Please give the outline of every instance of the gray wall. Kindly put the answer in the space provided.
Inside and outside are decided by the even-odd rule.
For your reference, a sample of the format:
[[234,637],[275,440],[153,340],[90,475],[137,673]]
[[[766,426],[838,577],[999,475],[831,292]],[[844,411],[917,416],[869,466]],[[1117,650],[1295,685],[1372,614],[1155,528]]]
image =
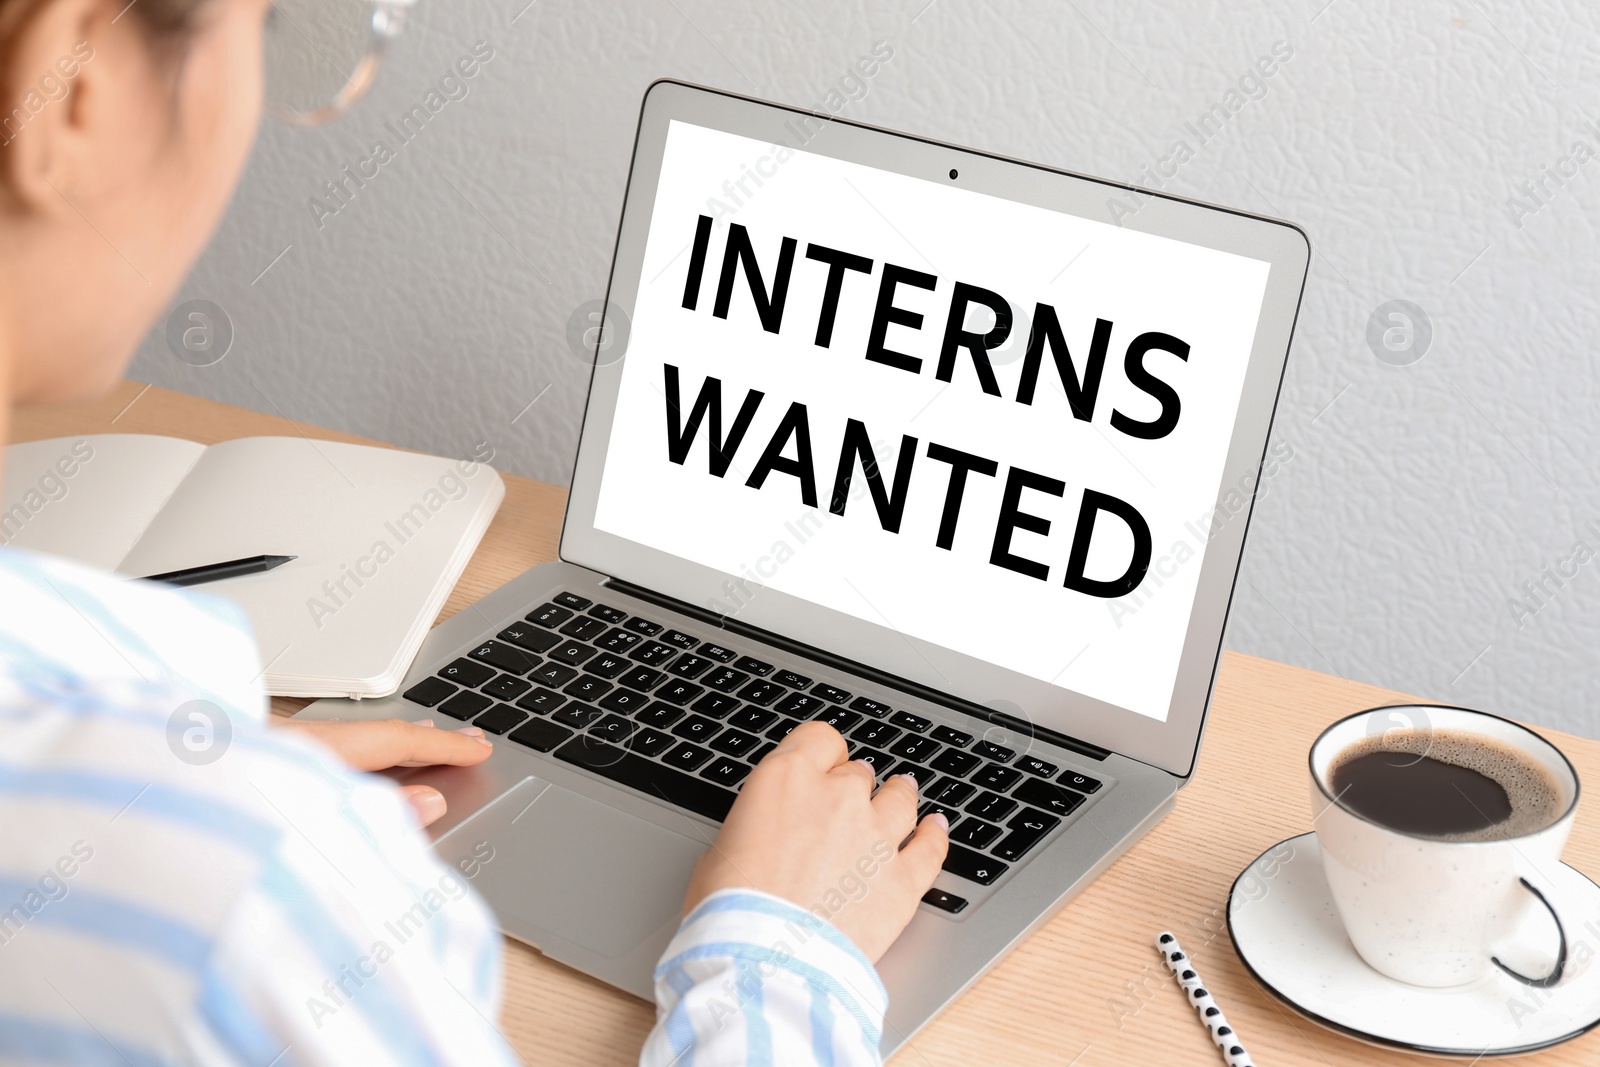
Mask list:
[[[651,79],[666,75],[817,107],[880,38],[895,54],[842,115],[1112,178],[1165,181],[1168,190],[1301,222],[1317,249],[1274,435],[1294,453],[1266,485],[1247,551],[1229,642],[1246,651],[1600,736],[1600,544],[1600,387],[1591,348],[1596,325],[1599,124],[1597,14],[1578,2],[1306,0],[1220,4],[1103,0],[1044,3],[638,0],[594,5],[558,0],[424,0],[374,94],[340,124],[312,133],[267,125],[234,207],[179,299],[212,299],[233,319],[237,340],[221,362],[199,369],[174,358],[158,328],[132,371],[158,383],[441,453],[464,454],[481,438],[494,443],[503,470],[567,482],[587,378],[565,339],[573,311],[603,293],[640,96]],[[319,229],[307,202],[388,134],[385,129],[480,39],[496,51],[469,87]],[[1220,101],[1280,39],[1294,54],[1270,79],[1245,83],[1242,107],[1203,145],[1186,126]],[[1368,319],[1395,298],[1422,308],[1432,339],[1390,351]],[[1176,140],[1194,151],[1173,175]]]

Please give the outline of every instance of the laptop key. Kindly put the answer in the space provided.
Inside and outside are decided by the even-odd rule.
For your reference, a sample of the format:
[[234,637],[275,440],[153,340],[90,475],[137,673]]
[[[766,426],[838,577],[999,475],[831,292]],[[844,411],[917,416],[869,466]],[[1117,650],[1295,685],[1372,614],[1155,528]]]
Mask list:
[[930,888],[921,898],[922,902],[946,912],[957,915],[969,905],[967,899],[945,891],[934,888]]
[[457,719],[468,720],[494,703],[493,699],[480,693],[462,690],[438,705],[438,710]]
[[531,612],[524,618],[528,621],[547,628],[553,628],[572,618],[574,614],[572,610],[552,603],[547,603]]
[[636,667],[621,676],[618,680],[621,685],[643,692],[647,692],[664,680],[666,675],[661,672],[645,667]]
[[701,777],[726,787],[736,787],[748,776],[752,769],[749,765],[737,762],[724,756],[716,759],[700,773]]
[[773,705],[774,709],[785,714],[803,717],[808,716],[814,712],[827,706],[820,699],[800,693],[791,692]]
[[1029,756],[1024,756],[1016,764],[1017,768],[1027,773],[1046,778],[1053,777],[1059,769],[1055,764]]
[[525,712],[504,704],[497,704],[494,708],[481,714],[473,721],[473,725],[477,726],[487,732],[502,735],[528,718]]
[[683,678],[693,678],[713,666],[713,661],[697,655],[680,655],[668,668],[669,672]]
[[906,774],[911,776],[918,782],[919,790],[937,778],[935,774],[921,765],[907,761],[900,761],[889,772],[887,776],[891,777],[895,775]]
[[942,725],[934,727],[930,735],[934,739],[946,744],[963,748],[972,743],[974,739],[973,735]]
[[742,656],[733,664],[737,669],[759,676],[765,676],[773,670],[773,665],[747,656]]
[[655,666],[662,665],[676,654],[677,650],[671,646],[657,641],[647,641],[634,649],[630,654],[630,658],[645,664]]
[[672,680],[655,690],[653,695],[662,700],[679,705],[686,705],[705,691],[701,686],[683,680]]
[[708,750],[684,740],[664,757],[664,762],[673,767],[688,771],[696,769],[711,759],[712,753]]
[[578,617],[559,627],[559,632],[566,635],[582,641],[591,641],[607,631],[606,623],[593,617]]
[[711,672],[701,679],[705,684],[714,689],[724,692],[733,692],[751,678],[748,674],[728,667],[723,667]]
[[720,718],[740,707],[740,700],[719,692],[708,692],[692,704],[693,709],[713,717]]
[[851,693],[823,683],[818,683],[811,689],[812,693],[832,703],[843,703],[851,698]]
[[903,711],[894,711],[890,717],[891,723],[906,729],[921,733],[927,731],[932,724],[931,720]]
[[515,677],[509,674],[501,674],[495,679],[481,687],[481,691],[500,700],[512,700],[531,688],[531,683],[523,679]]
[[867,721],[851,733],[851,738],[866,745],[881,747],[894,741],[901,733],[900,729],[878,721]]
[[979,741],[971,750],[985,759],[1000,763],[1007,763],[1017,755],[1014,750],[986,741]]
[[728,725],[744,730],[760,732],[777,721],[778,715],[771,711],[753,707],[746,707],[741,710],[729,716],[727,720]]
[[854,710],[860,711],[875,718],[885,718],[891,710],[890,705],[865,697],[856,697],[849,706]]
[[773,675],[772,680],[777,683],[792,689],[804,689],[812,683],[810,679],[791,670],[783,669]]
[[521,623],[516,623],[499,632],[498,637],[502,640],[522,648],[538,653],[546,652],[560,642],[559,635]]
[[562,689],[563,694],[584,700],[597,700],[615,687],[611,683],[602,679],[585,674],[572,681]]
[[672,705],[659,702],[652,702],[647,706],[637,712],[634,717],[639,721],[653,727],[661,729],[666,729],[683,717],[687,713],[682,709]]
[[543,719],[535,718],[511,731],[508,735],[509,739],[541,752],[549,752],[572,736],[572,731]]
[[552,598],[554,603],[567,608],[580,611],[588,607],[592,601],[570,592],[563,591]]
[[616,715],[607,715],[589,727],[589,735],[603,738],[617,744],[622,743],[639,728],[638,724]]
[[982,788],[1002,792],[1008,789],[1021,778],[1021,774],[1016,770],[990,763],[986,765],[973,776],[971,780]]
[[993,854],[1002,859],[1013,862],[1020,859],[1046,836],[1060,822],[1055,817],[1032,811],[1026,811],[1012,819],[1007,825],[1010,832],[997,844],[992,847]]
[[1001,834],[1001,828],[974,817],[968,817],[958,829],[951,832],[950,838],[952,842],[978,849],[984,848]]
[[838,708],[829,708],[825,712],[817,714],[814,718],[818,721],[826,722],[842,733],[848,731],[862,721],[862,717],[859,713]]
[[675,646],[681,650],[692,650],[700,643],[699,639],[681,631],[669,630],[660,635],[659,640]]
[[[604,778],[716,821],[724,820],[735,798],[735,793],[674,768],[687,765],[685,761],[674,761],[674,753],[668,753],[669,766],[585,735],[573,739],[555,750],[555,758],[593,771]],[[706,760],[700,759],[688,770],[699,767]],[[710,753],[697,749],[709,759]],[[680,745],[680,749],[696,746]]]
[[602,604],[596,604],[588,610],[588,614],[611,624],[621,624],[627,617],[627,613],[618,609]]
[[561,663],[553,662],[548,662],[535,669],[530,677],[551,687],[564,685],[568,682],[577,677],[579,672],[574,668]]
[[962,803],[976,792],[976,788],[969,783],[961,782],[949,777],[941,777],[937,782],[922,791],[923,797],[928,800],[954,806]]
[[1069,770],[1062,774],[1059,780],[1062,784],[1084,794],[1091,794],[1102,788],[1100,780]]
[[497,671],[489,666],[463,658],[456,660],[437,671],[438,677],[468,688],[475,688],[488,681],[496,675]]
[[622,672],[633,665],[629,661],[613,653],[603,653],[587,663],[584,668],[586,672],[608,679],[614,679]]
[[633,617],[622,624],[626,629],[645,636],[653,636],[661,632],[663,628],[661,625],[641,617]]
[[646,756],[659,755],[677,742],[672,736],[660,731],[645,726],[629,740],[627,747]]
[[936,802],[924,802],[918,808],[918,820],[935,813],[944,815],[952,828],[956,827],[962,819],[962,814],[957,808]]
[[768,681],[754,681],[740,690],[738,695],[743,699],[752,703],[764,706],[771,704],[785,691],[782,687]]
[[992,821],[999,821],[1018,807],[1017,802],[993,792],[986,791],[980,793],[965,805],[965,811],[977,818]]
[[727,663],[735,659],[738,655],[735,651],[716,644],[705,644],[698,650],[699,654],[720,663]]
[[613,629],[602,638],[595,642],[597,646],[606,651],[625,654],[644,639],[637,634],[620,629]]
[[535,689],[521,697],[515,702],[518,707],[540,714],[548,714],[567,702],[567,698],[556,692],[542,687],[536,687]]
[[743,756],[760,745],[762,740],[757,736],[737,729],[730,728],[722,732],[711,742],[710,747],[715,750],[731,756]]
[[551,716],[552,721],[577,729],[583,729],[601,718],[605,714],[598,709],[579,702],[571,702]]
[[581,665],[596,654],[598,650],[590,646],[572,641],[568,641],[549,651],[549,655],[552,660],[571,666]]
[[599,706],[607,710],[625,714],[629,714],[643,707],[650,702],[650,698],[644,694],[628,689],[617,689],[598,700]]
[[403,693],[404,699],[425,707],[433,707],[458,690],[457,686],[438,678],[429,677],[423,680]]
[[961,845],[951,843],[943,865],[943,870],[981,885],[991,885],[1010,868],[1008,864],[1000,862]]
[[942,752],[930,762],[930,766],[934,769],[958,778],[964,777],[983,762],[976,755],[953,748],[949,748]]
[[780,741],[790,733],[799,723],[795,720],[783,716],[774,726],[767,730],[764,736],[773,741]]
[[676,736],[698,742],[704,742],[708,741],[721,730],[721,725],[715,721],[698,715],[692,715],[674,727],[671,732]]
[[876,776],[882,777],[892,762],[891,758],[884,752],[869,748],[862,747],[856,751],[853,758],[868,763],[872,768]]
[[528,653],[497,640],[488,640],[469,653],[469,657],[515,675],[523,675],[532,670],[539,662],[539,657]]
[[1058,816],[1070,815],[1085,799],[1083,795],[1039,779],[1029,779],[1014,791],[1013,796],[1024,803]]
[[887,747],[890,754],[902,759],[918,762],[926,762],[941,746],[929,738],[912,735],[908,735]]
[[762,758],[776,747],[776,743],[770,741],[763,744],[759,747],[753,750],[745,757],[747,762],[753,765],[759,763]]

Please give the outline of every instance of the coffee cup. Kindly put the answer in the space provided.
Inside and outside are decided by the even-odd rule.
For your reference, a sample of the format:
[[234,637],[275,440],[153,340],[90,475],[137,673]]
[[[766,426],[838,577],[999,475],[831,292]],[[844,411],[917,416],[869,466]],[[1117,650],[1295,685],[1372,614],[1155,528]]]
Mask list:
[[[1493,967],[1530,986],[1549,987],[1561,980],[1566,958],[1566,937],[1547,888],[1576,816],[1579,782],[1573,766],[1557,748],[1530,729],[1498,716],[1461,708],[1427,705],[1403,705],[1366,710],[1335,722],[1318,737],[1309,755],[1312,807],[1324,871],[1337,912],[1356,951],[1374,970],[1399,981],[1422,987],[1450,987],[1474,981]],[[1549,913],[1539,922],[1529,909]]]

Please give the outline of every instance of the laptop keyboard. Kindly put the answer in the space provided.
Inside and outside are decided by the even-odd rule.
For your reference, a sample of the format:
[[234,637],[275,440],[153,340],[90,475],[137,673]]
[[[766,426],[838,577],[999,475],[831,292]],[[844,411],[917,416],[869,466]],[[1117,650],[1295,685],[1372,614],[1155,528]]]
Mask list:
[[[912,773],[921,787],[920,815],[942,811],[952,827],[945,871],[981,885],[992,885],[1100,787],[1101,781],[851,692],[570,592],[563,592],[404,693],[404,698],[719,822],[724,820],[742,783],[759,760],[802,720],[828,721],[846,737],[851,757],[871,763],[880,780],[891,774]],[[955,914],[967,906],[964,897],[932,889],[923,901]]]

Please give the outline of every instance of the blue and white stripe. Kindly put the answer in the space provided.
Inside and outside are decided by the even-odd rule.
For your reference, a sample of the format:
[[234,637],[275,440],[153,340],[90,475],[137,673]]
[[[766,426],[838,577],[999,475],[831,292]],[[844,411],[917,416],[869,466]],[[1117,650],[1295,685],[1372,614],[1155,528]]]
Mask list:
[[[353,773],[311,743],[266,729],[259,660],[239,613],[216,599],[128,582],[13,550],[0,551],[0,824],[8,827],[0,861],[0,1062],[153,1064],[510,1064],[517,1061],[495,1029],[501,942],[488,912],[465,877],[435,859],[397,792],[385,779]],[[221,757],[203,766],[181,760],[168,745],[168,717],[195,698],[212,702],[229,717],[233,738]]]
[[790,903],[762,892],[723,889],[704,900],[684,921],[656,971],[656,993],[661,1019],[647,1042],[642,1064],[873,1065],[880,1063],[879,1047],[887,996],[874,968],[856,946],[831,926]]
[[[267,728],[260,661],[242,614],[222,599],[130,581],[12,549],[0,549],[0,918],[0,1064],[214,1065],[261,1067],[304,1065],[508,1065],[518,1062],[497,1029],[501,942],[491,916],[465,876],[437,860],[392,782],[351,771],[309,741]],[[886,995],[869,961],[833,927],[776,898],[745,890],[716,893],[687,918],[657,971],[659,1021],[641,1056],[641,1064],[876,1064]],[[191,700],[208,700],[226,714],[233,736],[219,759],[200,765],[180,758],[169,743],[168,719]]]

